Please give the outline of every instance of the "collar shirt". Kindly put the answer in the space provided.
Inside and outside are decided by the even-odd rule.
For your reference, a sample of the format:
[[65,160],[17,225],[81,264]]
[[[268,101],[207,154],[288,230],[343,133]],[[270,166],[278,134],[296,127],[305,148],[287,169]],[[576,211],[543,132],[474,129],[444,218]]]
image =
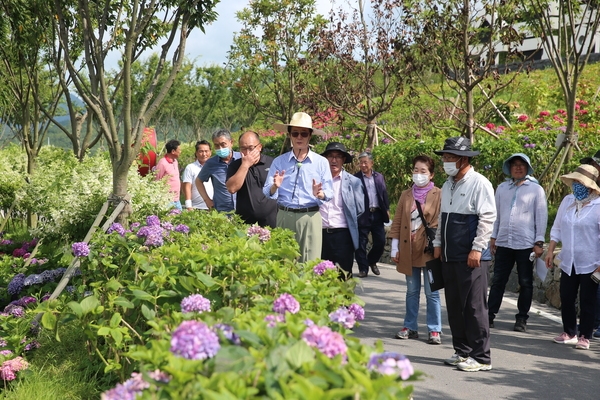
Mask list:
[[560,260],[560,269],[570,276],[574,267],[576,274],[585,274],[592,273],[600,264],[600,230],[600,198],[596,198],[585,205],[577,213],[574,196],[570,194],[565,197],[560,205],[550,233],[551,240],[562,243],[561,251],[557,256]]
[[171,160],[165,156],[166,157],[161,158],[157,164],[156,171],[156,179],[160,180],[165,177],[167,178],[166,181],[168,185],[173,196],[173,201],[180,201],[180,187],[181,183],[179,177],[180,172],[178,166],[178,161],[175,159]]
[[491,237],[496,239],[496,246],[506,247],[514,250],[531,249],[538,240],[544,242],[548,216],[546,198],[544,190],[540,185],[526,179],[521,185],[516,185],[512,180],[504,182],[498,186],[495,195],[497,217]]
[[348,226],[344,213],[344,207],[342,195],[342,173],[333,179],[333,195],[330,201],[323,203],[320,207],[320,212],[322,219],[323,228],[347,228]]
[[370,176],[366,176],[363,172],[363,177],[367,191],[368,196],[369,200],[368,208],[378,208],[379,206],[375,181],[373,173],[372,172]]
[[[200,209],[207,210],[208,208],[200,194],[197,189],[195,181],[201,170],[202,166],[197,159],[196,161],[192,163],[187,165],[182,176],[182,182],[191,184],[191,193],[192,207],[196,209]],[[213,194],[213,187],[210,178],[204,185],[208,195],[212,200]]]
[[235,194],[229,193],[226,187],[226,180],[228,165],[233,161],[240,158],[240,153],[234,151],[232,156],[228,163],[216,155],[207,160],[200,172],[198,177],[202,182],[206,182],[212,178],[212,183],[214,192],[213,197],[214,206],[217,211],[229,212],[235,210]]
[[[297,160],[292,151],[283,154],[277,157],[271,165],[263,190],[264,195],[272,199],[276,199],[278,204],[285,207],[296,208],[301,208],[319,206],[325,201],[328,201],[333,196],[332,187],[332,178],[330,168],[327,159],[309,150],[308,154],[301,163]],[[284,173],[283,183],[273,195],[270,194],[270,190],[273,183],[273,177],[275,172]],[[322,183],[322,189],[325,195],[324,201],[314,197],[312,188],[313,180],[318,183]]]

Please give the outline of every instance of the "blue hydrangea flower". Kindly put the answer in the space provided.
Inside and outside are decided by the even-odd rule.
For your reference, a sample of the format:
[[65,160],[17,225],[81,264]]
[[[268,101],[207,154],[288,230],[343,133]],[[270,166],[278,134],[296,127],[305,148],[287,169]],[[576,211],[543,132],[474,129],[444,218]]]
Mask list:
[[84,242],[75,242],[77,243],[73,243],[72,248],[73,254],[77,257],[85,257],[89,255],[90,250],[88,244]]
[[294,314],[298,312],[300,308],[300,304],[292,295],[287,293],[283,293],[279,298],[274,301],[273,306],[273,311],[284,315],[286,311]]
[[111,234],[111,233],[115,232],[122,236],[126,235],[125,234],[125,228],[119,223],[114,223],[108,228],[107,233],[107,234]]
[[149,226],[160,226],[160,219],[155,215],[151,215],[146,218],[146,224]]
[[18,273],[20,274],[15,275],[11,281],[8,285],[7,290],[8,294],[13,295],[20,293],[24,286],[25,275],[22,273]]
[[218,336],[203,322],[190,320],[182,322],[173,333],[171,340],[171,352],[187,359],[201,360],[215,356],[220,348]]
[[355,325],[356,321],[353,313],[344,307],[340,307],[336,311],[329,314],[330,320],[334,322],[338,323],[349,329],[350,329]]
[[399,375],[403,381],[407,379],[414,374],[414,370],[409,360],[405,356],[398,353],[390,352],[384,352],[380,354],[376,353],[372,354],[367,365],[367,369],[375,370],[384,375]]
[[181,302],[181,309],[183,313],[198,312],[200,313],[206,311],[210,311],[211,307],[210,306],[210,301],[199,294],[194,294],[184,298]]
[[179,224],[175,227],[175,231],[177,232],[186,234],[189,233],[190,230],[188,226],[183,224]]

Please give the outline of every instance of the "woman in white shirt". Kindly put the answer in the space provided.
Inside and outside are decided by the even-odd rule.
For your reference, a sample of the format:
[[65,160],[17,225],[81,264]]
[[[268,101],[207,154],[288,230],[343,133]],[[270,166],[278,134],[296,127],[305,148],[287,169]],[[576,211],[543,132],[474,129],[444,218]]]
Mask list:
[[[592,279],[592,274],[600,270],[600,188],[596,183],[598,172],[596,168],[590,165],[581,165],[572,173],[560,177],[564,184],[572,188],[573,193],[568,195],[562,200],[550,233],[551,239],[545,261],[548,269],[553,266],[554,251],[558,242],[562,242],[562,248],[559,254],[561,273],[560,281],[561,313],[564,332],[552,340],[557,343],[568,344],[575,344],[575,349],[589,349],[590,340],[592,336],[596,307],[596,295],[598,288],[598,283]],[[577,331],[577,317],[576,298],[578,290],[580,291],[580,314],[579,335]]]

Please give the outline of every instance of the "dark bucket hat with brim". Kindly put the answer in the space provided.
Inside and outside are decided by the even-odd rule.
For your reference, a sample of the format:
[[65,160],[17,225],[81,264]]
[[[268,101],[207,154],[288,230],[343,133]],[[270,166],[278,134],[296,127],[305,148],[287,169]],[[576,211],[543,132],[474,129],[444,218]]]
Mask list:
[[352,162],[353,158],[353,156],[348,153],[345,146],[341,143],[337,142],[331,142],[329,143],[328,143],[325,150],[321,155],[321,156],[326,157],[328,153],[334,151],[338,151],[345,155],[345,159],[344,163],[348,163]]
[[453,154],[458,156],[462,156],[471,157],[476,156],[480,154],[480,152],[471,150],[471,143],[469,139],[461,136],[459,137],[452,137],[445,140],[444,146],[442,150],[434,151],[434,153],[438,155],[442,155],[445,153]]

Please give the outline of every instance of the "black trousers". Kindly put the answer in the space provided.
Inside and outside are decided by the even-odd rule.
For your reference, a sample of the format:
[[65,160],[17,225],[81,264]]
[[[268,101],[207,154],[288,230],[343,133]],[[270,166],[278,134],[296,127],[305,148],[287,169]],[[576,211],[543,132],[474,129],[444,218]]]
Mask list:
[[580,295],[580,314],[579,335],[584,336],[588,341],[592,339],[596,309],[596,301],[598,286],[591,278],[591,273],[585,274],[576,274],[573,266],[570,276],[561,270],[560,281],[561,313],[564,331],[571,336],[577,335],[577,314],[576,301],[578,290]]
[[491,359],[487,296],[487,271],[489,267],[489,261],[482,261],[479,268],[470,268],[465,260],[464,262],[443,262],[442,266],[447,312],[452,335],[453,346],[457,354],[462,357],[470,357],[483,364],[491,364]]
[[322,248],[321,257],[322,259],[331,261],[335,264],[337,263],[346,274],[345,279],[350,279],[352,276],[352,268],[354,260],[354,245],[348,228],[325,228],[322,232]]

